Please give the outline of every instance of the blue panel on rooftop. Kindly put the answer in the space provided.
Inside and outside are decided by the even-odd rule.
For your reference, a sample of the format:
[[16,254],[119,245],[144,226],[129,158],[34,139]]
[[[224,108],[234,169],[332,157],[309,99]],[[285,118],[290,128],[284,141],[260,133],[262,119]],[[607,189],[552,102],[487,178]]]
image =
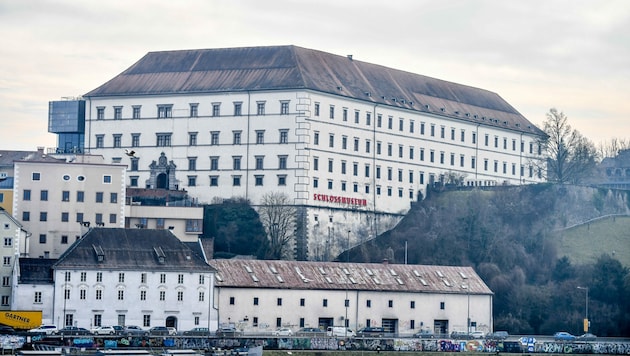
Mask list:
[[85,100],[67,100],[65,101],[53,101],[49,102],[49,109],[48,132],[55,133],[84,133],[85,123]]

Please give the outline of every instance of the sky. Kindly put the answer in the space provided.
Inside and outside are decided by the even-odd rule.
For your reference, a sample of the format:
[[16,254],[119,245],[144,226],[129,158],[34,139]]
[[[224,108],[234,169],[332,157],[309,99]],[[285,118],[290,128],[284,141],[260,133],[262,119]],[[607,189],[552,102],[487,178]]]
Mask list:
[[56,136],[47,132],[48,101],[80,96],[101,85],[132,65],[149,51],[277,45],[294,45],[344,56],[352,54],[354,59],[488,90],[498,94],[535,125],[541,127],[550,109],[556,108],[567,116],[570,125],[597,145],[616,139],[630,140],[630,0],[399,0],[385,1],[361,0],[120,0],[94,1],[59,0],[0,0],[0,150],[34,150],[38,147],[55,147]]

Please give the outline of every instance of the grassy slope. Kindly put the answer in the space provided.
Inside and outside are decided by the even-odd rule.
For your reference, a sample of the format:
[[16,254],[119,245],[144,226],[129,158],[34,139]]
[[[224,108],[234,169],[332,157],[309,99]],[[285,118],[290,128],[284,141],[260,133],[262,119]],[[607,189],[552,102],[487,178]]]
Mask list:
[[626,267],[630,267],[630,217],[611,217],[581,225],[558,232],[554,239],[557,239],[558,257],[567,256],[573,264],[591,263],[602,254],[606,253],[616,258]]

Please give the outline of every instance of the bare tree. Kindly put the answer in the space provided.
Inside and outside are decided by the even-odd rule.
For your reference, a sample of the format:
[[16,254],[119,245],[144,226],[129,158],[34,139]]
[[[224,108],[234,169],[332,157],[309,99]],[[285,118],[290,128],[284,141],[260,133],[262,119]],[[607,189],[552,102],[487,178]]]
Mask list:
[[262,223],[268,235],[270,245],[266,258],[271,259],[281,259],[285,258],[290,259],[294,257],[289,248],[293,244],[296,218],[296,209],[291,203],[290,198],[285,193],[277,192],[269,192],[262,197],[259,209],[259,215]]
[[593,143],[583,136],[576,130],[572,129],[565,114],[553,108],[546,114],[547,118],[543,129],[548,136],[548,138],[540,143],[543,148],[546,155],[546,169],[541,170],[546,172],[546,177],[548,181],[564,184],[565,183],[578,183],[590,174],[595,166],[597,157],[597,152]]
[[630,140],[615,138],[610,139],[610,141],[600,143],[598,150],[599,157],[604,158],[613,158],[617,156],[621,150],[625,150],[630,148]]

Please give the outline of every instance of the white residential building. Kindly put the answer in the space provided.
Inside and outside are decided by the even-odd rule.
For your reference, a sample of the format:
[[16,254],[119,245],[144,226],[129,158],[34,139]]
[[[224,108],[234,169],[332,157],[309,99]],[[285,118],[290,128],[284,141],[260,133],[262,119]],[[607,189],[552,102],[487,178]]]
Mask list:
[[104,228],[91,228],[57,260],[42,267],[42,261],[54,261],[43,259],[27,259],[19,265],[25,269],[18,271],[14,308],[24,310],[43,310],[43,322],[54,323],[60,327],[72,325],[87,328],[104,325],[137,325],[147,329],[154,326],[170,326],[185,330],[195,327],[208,327],[212,330],[217,329],[217,312],[213,301],[214,277],[215,270],[205,262],[202,250],[194,251],[167,230]]
[[245,197],[256,206],[267,192],[287,193],[297,210],[295,230],[296,259],[324,260],[339,253],[348,231],[353,245],[376,236],[394,226],[415,201],[426,195],[426,188],[435,184],[478,186],[536,183],[542,180],[532,161],[542,158],[537,142],[545,135],[496,93],[360,61],[356,59],[293,46],[261,47],[151,52],[120,74],[85,95],[85,151],[105,156],[106,161],[129,165],[124,185],[186,191],[204,204],[219,198]]
[[294,330],[304,327],[318,327],[324,330],[329,326],[345,326],[355,330],[368,326],[382,326],[387,333],[404,336],[428,329],[437,334],[448,334],[454,331],[479,331],[488,332],[493,330],[492,307],[492,292],[471,267],[409,265],[395,264],[275,261],[226,259],[209,261],[217,269],[215,298],[218,306],[220,325],[232,324],[247,332],[268,332],[278,327],[288,327]]

